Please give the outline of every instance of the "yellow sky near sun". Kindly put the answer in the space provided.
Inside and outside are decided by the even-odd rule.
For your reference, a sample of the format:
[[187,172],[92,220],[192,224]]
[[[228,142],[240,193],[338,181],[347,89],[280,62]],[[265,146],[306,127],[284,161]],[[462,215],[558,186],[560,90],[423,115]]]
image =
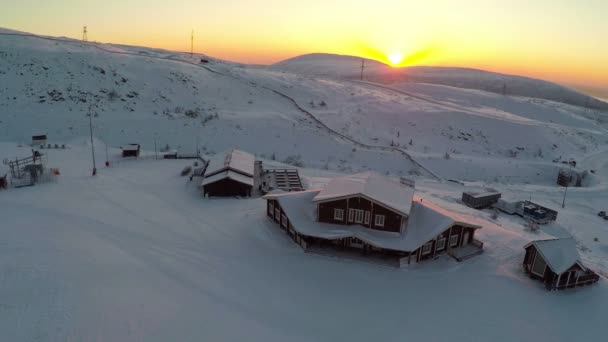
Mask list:
[[228,0],[218,1],[182,0],[178,2],[163,0],[100,1],[90,0],[21,0],[4,4],[0,13],[0,26],[42,34],[80,37],[82,26],[88,25],[90,40],[157,47],[185,51],[190,49],[190,31],[195,29],[195,50],[216,57],[248,63],[271,63],[305,53],[322,52],[363,56],[388,62],[391,54],[403,55],[401,66],[418,65],[462,66],[543,78],[560,82],[608,89],[608,45],[604,42],[608,34],[608,21],[604,18],[608,10],[608,1],[600,0],[571,1],[561,0],[512,1],[484,0],[455,1],[449,0],[410,1],[406,0],[307,0]]

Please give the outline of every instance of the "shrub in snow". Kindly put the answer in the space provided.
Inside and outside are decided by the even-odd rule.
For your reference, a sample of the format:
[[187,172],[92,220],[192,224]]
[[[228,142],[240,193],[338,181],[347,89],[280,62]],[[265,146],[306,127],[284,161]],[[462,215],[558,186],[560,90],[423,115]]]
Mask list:
[[324,107],[325,106],[327,105],[325,101],[321,101],[320,106]]
[[291,155],[286,158],[283,162],[283,163],[291,165],[298,167],[303,167],[304,165],[301,159],[301,155],[297,154],[299,155]]
[[107,93],[107,97],[109,101],[114,101],[120,97],[116,90],[114,88]]
[[447,151],[444,155],[444,159],[448,160],[449,159],[452,157],[450,155]]

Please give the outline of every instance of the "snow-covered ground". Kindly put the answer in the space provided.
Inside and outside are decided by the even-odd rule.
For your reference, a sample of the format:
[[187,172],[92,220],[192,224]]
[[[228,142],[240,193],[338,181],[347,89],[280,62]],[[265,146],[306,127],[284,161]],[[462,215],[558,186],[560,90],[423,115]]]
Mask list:
[[[305,341],[366,340],[398,341],[421,338],[433,341],[471,340],[475,341],[590,340],[602,337],[608,286],[604,279],[594,286],[559,292],[547,292],[541,283],[528,278],[522,271],[523,245],[533,238],[547,237],[546,233],[533,234],[523,230],[520,220],[502,214],[495,223],[488,212],[476,212],[456,203],[461,186],[424,180],[418,187],[427,200],[480,216],[486,223],[478,236],[485,244],[486,253],[461,263],[445,257],[401,270],[307,254],[265,217],[265,202],[260,199],[202,199],[192,182],[177,175],[187,161],[159,160],[123,161],[110,168],[102,168],[96,178],[90,176],[89,148],[85,145],[72,145],[68,150],[48,150],[50,166],[59,166],[62,174],[55,183],[0,192],[0,235],[0,330],[7,341],[197,341],[206,340]],[[585,251],[581,252],[584,262],[607,274],[608,228],[594,213],[600,203],[608,203],[607,192],[572,190],[566,210],[559,213],[559,223],[568,225]],[[550,200],[559,194],[546,188],[521,187],[511,193]],[[320,186],[326,179],[323,171],[300,170],[308,181]],[[28,149],[0,143],[1,154],[26,153]],[[110,159],[119,153],[111,149]]]
[[[593,287],[550,293],[540,284],[522,273],[523,245],[535,238],[573,235],[584,262],[604,276],[608,275],[608,225],[596,212],[608,209],[608,136],[606,114],[557,102],[420,83],[377,84],[285,72],[163,50],[0,34],[0,160],[28,155],[31,135],[48,133],[50,143],[67,144],[67,150],[47,150],[49,165],[62,171],[55,183],[0,192],[0,331],[6,341],[167,341],[234,340],[307,341],[364,340],[397,341],[418,338],[434,341],[588,340],[602,338],[608,287],[604,278]],[[198,144],[206,155],[236,147],[278,166],[282,160],[299,165],[309,187],[321,187],[336,175],[372,170],[392,176],[415,177],[420,196],[454,210],[475,215],[486,223],[479,235],[487,252],[460,264],[447,257],[400,270],[306,254],[265,218],[265,203],[259,199],[204,200],[188,179],[177,176],[187,161],[163,160],[115,161],[119,145],[138,142],[150,155],[155,143],[191,153]],[[457,202],[465,187],[447,179],[466,181],[467,189],[496,188],[509,199],[530,199],[559,211],[558,222],[535,234],[523,229],[523,219],[502,214],[494,221],[490,211],[475,212]],[[563,190],[554,184],[560,165],[551,160],[577,159],[579,170],[592,170],[584,188],[569,188],[565,209],[561,207]],[[112,165],[91,178],[87,111],[92,106],[98,165],[105,161],[104,149],[108,143]],[[0,176],[8,170],[0,164]]]

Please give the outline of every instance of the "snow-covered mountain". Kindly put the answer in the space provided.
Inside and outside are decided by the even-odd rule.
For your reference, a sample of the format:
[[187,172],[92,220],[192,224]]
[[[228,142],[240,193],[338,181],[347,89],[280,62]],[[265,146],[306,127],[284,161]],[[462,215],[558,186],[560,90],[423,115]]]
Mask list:
[[[368,83],[283,72],[263,67],[240,65],[203,56],[156,49],[97,43],[85,43],[70,39],[17,35],[13,32],[5,32],[0,37],[0,140],[27,143],[32,135],[47,133],[51,142],[70,142],[88,136],[88,111],[94,111],[95,136],[113,146],[135,142],[150,150],[157,144],[192,152],[197,144],[208,153],[235,147],[278,160],[295,160],[308,167],[354,172],[372,169],[395,175],[417,174],[430,177],[522,183],[553,184],[559,165],[550,161],[557,159],[578,159],[599,149],[608,139],[602,124],[607,119],[604,113],[556,102],[450,87],[409,82],[389,84]],[[383,67],[370,61],[367,66],[371,69]],[[352,63],[361,63],[358,59],[349,58]]]
[[[437,84],[463,88],[482,90],[490,92],[543,99],[596,109],[608,110],[608,104],[590,96],[581,93],[567,87],[550,82],[526,77],[503,74],[468,68],[415,66],[415,67],[394,68],[380,62],[366,59],[364,74],[366,80],[383,83],[395,83],[408,82]],[[275,70],[280,70],[303,74],[352,79],[359,79],[361,74],[361,58],[356,57],[327,54],[309,54],[293,58],[274,64],[271,68]]]

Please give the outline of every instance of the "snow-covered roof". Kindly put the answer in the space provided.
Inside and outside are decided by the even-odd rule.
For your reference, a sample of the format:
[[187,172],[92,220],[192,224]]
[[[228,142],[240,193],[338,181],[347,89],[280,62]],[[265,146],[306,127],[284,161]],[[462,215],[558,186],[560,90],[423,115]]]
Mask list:
[[428,201],[417,201],[412,204],[412,212],[409,218],[407,226],[404,235],[404,248],[410,250],[414,250],[448,229],[452,226],[457,224],[473,228],[481,228],[481,226],[473,223],[470,217],[445,209]]
[[416,202],[412,205],[412,212],[405,233],[399,233],[374,230],[358,225],[342,225],[320,222],[316,221],[316,208],[314,200],[323,190],[310,190],[306,191],[264,195],[264,199],[276,199],[286,213],[295,230],[303,235],[327,239],[334,239],[354,237],[379,248],[408,252],[415,250],[455,224],[460,224],[475,228],[480,228],[480,226],[469,223],[466,218],[458,214],[438,207],[430,203]]
[[210,159],[209,165],[207,168],[206,174],[212,174],[225,169],[230,169],[252,176],[254,175],[255,157],[247,152],[234,149],[224,155],[220,155]]
[[253,178],[233,171],[228,170],[223,172],[217,173],[209,177],[206,177],[202,180],[201,185],[202,186],[213,183],[226,178],[230,179],[243,184],[253,186]]
[[138,145],[130,144],[122,147],[120,148],[124,151],[135,151],[139,150],[140,146]]
[[415,189],[385,177],[375,172],[365,172],[347,176],[334,178],[312,200],[316,202],[324,201],[357,195],[361,195],[378,202],[398,212],[409,215],[411,204]]
[[561,274],[569,269],[574,265],[578,263],[584,270],[585,268],[581,261],[576,245],[576,243],[573,238],[560,238],[556,239],[540,240],[533,241],[524,247],[525,249],[531,245],[534,245],[539,253],[543,256],[543,258],[554,273]]
[[468,191],[464,193],[475,198],[481,198],[490,196],[501,195],[499,192],[495,191],[476,192],[470,192]]

